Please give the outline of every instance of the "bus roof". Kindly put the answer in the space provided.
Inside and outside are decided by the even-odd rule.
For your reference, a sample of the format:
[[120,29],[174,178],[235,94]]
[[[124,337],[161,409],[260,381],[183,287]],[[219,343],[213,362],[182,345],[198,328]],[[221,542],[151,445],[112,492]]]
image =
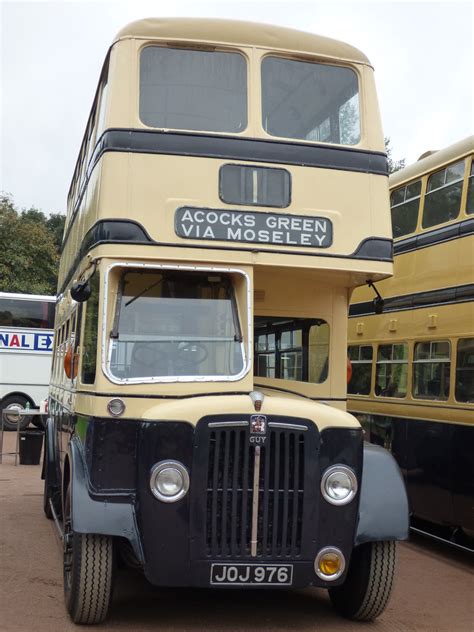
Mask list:
[[443,149],[431,152],[425,157],[418,159],[418,161],[392,174],[389,179],[389,184],[390,188],[396,187],[407,181],[412,180],[436,169],[459,158],[460,159],[466,155],[474,151],[474,136],[470,136]]
[[275,50],[294,51],[370,65],[369,61],[363,53],[351,45],[329,38],[309,33],[283,27],[244,21],[202,18],[147,18],[130,23],[120,30],[114,41],[127,38],[175,40],[220,43],[268,48]]

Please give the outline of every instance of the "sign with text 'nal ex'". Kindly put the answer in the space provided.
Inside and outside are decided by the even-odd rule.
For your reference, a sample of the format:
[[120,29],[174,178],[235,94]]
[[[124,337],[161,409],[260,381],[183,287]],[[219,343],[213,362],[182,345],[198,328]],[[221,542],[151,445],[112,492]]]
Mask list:
[[27,332],[0,328],[0,352],[16,352],[25,353],[32,352],[39,353],[37,352],[52,353],[54,334],[50,332],[28,330]]
[[178,236],[186,239],[201,240],[226,241],[317,248],[326,248],[332,245],[333,237],[332,223],[329,219],[322,217],[317,217],[230,210],[207,209],[188,207],[184,207],[177,210],[175,216],[175,231]]

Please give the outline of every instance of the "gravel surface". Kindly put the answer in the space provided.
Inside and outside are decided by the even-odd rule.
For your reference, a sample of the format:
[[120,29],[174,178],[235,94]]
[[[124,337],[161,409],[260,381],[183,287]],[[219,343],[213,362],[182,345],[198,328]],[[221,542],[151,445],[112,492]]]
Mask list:
[[[354,631],[389,632],[474,632],[474,579],[472,557],[422,538],[417,537],[399,547],[399,566],[395,591],[387,609],[377,622],[370,624],[358,624],[341,619],[334,613],[324,590],[310,589],[291,591],[222,591],[206,589],[158,589],[151,586],[140,575],[120,570],[116,584],[113,603],[107,622],[101,626],[88,626],[92,629],[141,632],[145,631],[214,632],[289,630],[297,632],[313,631],[324,632]],[[61,546],[53,522],[45,519],[42,508],[42,486],[40,466],[13,466],[13,456],[7,455],[0,466],[0,630],[8,632],[61,632],[80,629],[69,621],[63,603]],[[14,450],[14,433],[5,433],[4,452]]]

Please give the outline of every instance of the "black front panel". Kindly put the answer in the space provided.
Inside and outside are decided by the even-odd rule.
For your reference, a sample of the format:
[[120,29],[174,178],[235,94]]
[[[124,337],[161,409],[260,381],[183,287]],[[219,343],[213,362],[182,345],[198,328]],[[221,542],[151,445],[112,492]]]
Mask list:
[[[297,559],[309,554],[316,517],[317,487],[311,482],[316,480],[319,448],[319,433],[313,423],[297,418],[267,417],[268,427],[264,443],[253,443],[247,416],[214,417],[201,420],[196,429],[196,446],[193,470],[194,488],[193,496],[192,529],[196,536],[192,550],[193,559],[274,560]],[[254,528],[256,538],[255,549],[252,554],[252,520],[256,521]],[[247,422],[247,425],[211,426],[218,423]],[[274,427],[272,423],[293,424],[293,428]],[[260,450],[259,463],[256,450]]]
[[319,491],[320,482],[324,472],[328,467],[338,464],[345,465],[354,470],[358,481],[359,490],[353,501],[346,505],[336,506],[329,504],[319,492],[319,500],[320,508],[317,525],[313,532],[317,534],[318,550],[324,546],[337,546],[343,553],[348,561],[351,554],[357,522],[363,462],[363,437],[361,429],[335,428],[327,428],[321,432],[321,443],[317,477],[313,482]]
[[182,585],[189,585],[189,538],[190,493],[176,503],[163,503],[154,497],[150,489],[150,471],[156,463],[166,460],[175,460],[181,462],[188,470],[191,481],[191,490],[193,485],[192,459],[193,441],[193,426],[187,422],[169,421],[145,422],[140,424],[138,447],[138,459],[137,518],[145,559],[144,571],[148,580],[154,584],[171,586]]

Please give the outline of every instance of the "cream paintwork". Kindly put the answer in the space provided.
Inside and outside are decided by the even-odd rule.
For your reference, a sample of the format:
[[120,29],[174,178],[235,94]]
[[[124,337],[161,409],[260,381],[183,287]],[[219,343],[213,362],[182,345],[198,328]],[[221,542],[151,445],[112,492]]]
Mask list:
[[[256,315],[322,318],[330,324],[329,376],[322,384],[254,379],[251,370],[238,381],[137,384],[113,384],[101,369],[115,304],[117,277],[111,275],[104,322],[102,297],[99,306],[99,338],[95,385],[81,384],[81,358],[77,383],[67,380],[62,370],[57,371],[52,388],[52,395],[77,413],[108,416],[106,404],[110,397],[122,396],[127,406],[126,417],[141,419],[198,419],[207,413],[254,412],[249,396],[234,394],[253,391],[256,383],[297,392],[292,395],[268,390],[263,412],[310,418],[321,428],[332,425],[359,427],[356,421],[344,413],[346,392],[346,323],[349,293],[354,286],[388,277],[392,272],[392,263],[349,258],[367,237],[391,238],[388,198],[388,178],[381,175],[281,164],[292,176],[292,198],[289,207],[281,210],[240,206],[238,210],[328,217],[334,225],[334,244],[319,253],[313,249],[271,245],[272,252],[258,251],[259,245],[230,242],[205,242],[182,239],[174,233],[174,213],[179,206],[189,205],[219,209],[230,208],[219,199],[218,185],[219,169],[227,160],[209,158],[118,152],[107,152],[94,166],[62,253],[59,277],[60,288],[72,268],[75,280],[96,265],[102,279],[111,265],[122,262],[152,265],[195,265],[239,268],[247,274],[259,300],[249,310]],[[354,149],[385,151],[372,69],[364,55],[346,44],[277,27],[211,20],[147,20],[125,27],[110,50],[104,128],[149,129],[139,120],[139,49],[150,44],[181,46],[206,42],[221,50],[239,51],[248,61],[248,126],[242,133],[225,136],[274,140],[262,129],[260,65],[263,57],[270,54],[348,66],[359,76],[361,112],[361,141]],[[142,224],[157,245],[119,244],[97,244],[78,265],[76,259],[85,234],[98,220],[107,219],[132,219]],[[252,331],[248,332],[246,296],[237,287],[237,302],[246,344],[253,351]],[[80,154],[69,197],[67,227],[79,196],[78,173],[84,171]],[[67,289],[60,298],[58,309],[62,323],[75,307]],[[331,407],[310,401],[300,395],[329,401]],[[71,392],[77,390],[77,400],[70,402]],[[82,145],[85,152],[88,134]]]
[[[239,414],[246,415],[257,414],[249,395],[234,395],[230,394],[225,396],[206,396],[175,400],[143,399],[122,397],[126,407],[124,415],[119,419],[146,420],[154,421],[167,420],[184,420],[195,426],[202,417],[209,415]],[[347,413],[333,408],[322,403],[314,402],[292,394],[278,393],[269,389],[261,389],[265,396],[260,414],[296,417],[312,420],[320,431],[329,427],[360,428],[359,424],[356,419]],[[93,415],[103,417],[110,417],[107,408],[107,403],[113,398],[104,396],[94,397],[78,392],[76,400],[76,412],[83,415]]]
[[[388,313],[377,316],[362,316],[349,319],[348,344],[374,344],[372,371],[372,391],[370,396],[348,395],[348,407],[352,412],[377,413],[398,417],[404,417],[474,425],[474,407],[472,403],[460,402],[455,401],[455,344],[458,338],[474,337],[474,302],[455,305],[443,305],[422,309]],[[377,348],[377,344],[387,344],[407,341],[409,350],[407,383],[412,385],[413,373],[413,352],[415,342],[426,341],[446,341],[451,341],[450,397],[445,401],[437,401],[418,398],[414,398],[409,391],[405,398],[376,397],[374,392]],[[362,327],[362,333],[358,334],[357,329]]]

